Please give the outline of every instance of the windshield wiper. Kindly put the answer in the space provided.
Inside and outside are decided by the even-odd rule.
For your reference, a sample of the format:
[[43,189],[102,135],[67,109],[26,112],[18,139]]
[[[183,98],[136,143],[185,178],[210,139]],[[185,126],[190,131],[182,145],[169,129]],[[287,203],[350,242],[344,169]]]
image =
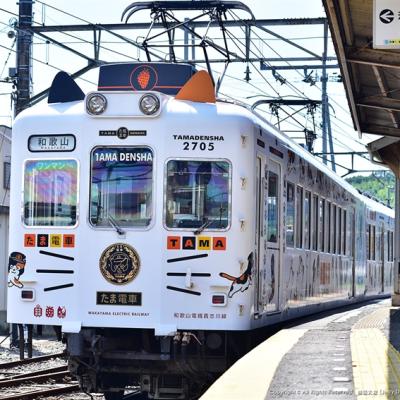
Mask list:
[[196,230],[194,231],[194,235],[198,235],[199,234],[205,229],[212,223],[212,220],[210,220],[207,218],[206,218],[204,223]]
[[119,235],[124,235],[125,233],[125,231],[120,227],[115,219],[110,215],[109,216],[108,214],[107,219],[109,223],[116,231]]

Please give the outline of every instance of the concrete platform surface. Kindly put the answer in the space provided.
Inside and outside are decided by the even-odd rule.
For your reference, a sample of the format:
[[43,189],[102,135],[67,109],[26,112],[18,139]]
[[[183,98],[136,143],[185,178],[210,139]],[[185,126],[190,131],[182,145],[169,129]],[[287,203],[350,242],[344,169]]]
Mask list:
[[364,303],[355,307],[335,311],[297,322],[273,335],[237,362],[208,389],[200,400],[269,400],[276,399],[299,400],[315,399],[332,400],[350,400],[400,399],[400,308],[391,306],[390,299]]

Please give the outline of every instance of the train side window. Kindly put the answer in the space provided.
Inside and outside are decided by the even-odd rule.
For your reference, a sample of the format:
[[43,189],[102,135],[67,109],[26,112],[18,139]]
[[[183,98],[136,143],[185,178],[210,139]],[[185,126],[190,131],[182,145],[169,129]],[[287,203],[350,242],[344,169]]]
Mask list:
[[375,225],[372,225],[371,242],[371,260],[376,260],[376,244],[375,246],[376,240],[376,229]]
[[391,231],[387,231],[387,261],[390,262],[392,261],[392,235]]
[[294,237],[295,215],[295,187],[293,183],[287,182],[286,201],[286,245],[289,247],[294,247]]
[[371,226],[372,225],[368,224],[366,232],[367,251],[367,260],[371,260]]
[[9,162],[3,162],[3,188],[7,190],[11,189],[10,188],[10,184],[11,168],[11,163]]
[[296,243],[296,247],[298,248],[302,248],[303,244],[303,188],[299,186],[297,186],[296,191]]
[[392,230],[391,235],[391,261],[394,261],[394,233]]
[[325,199],[320,199],[319,204],[319,221],[320,219],[319,226],[319,248],[323,253],[325,250]]
[[272,172],[269,172],[268,177],[268,212],[267,217],[268,221],[267,228],[267,241],[272,242],[277,242],[278,234],[279,211],[278,206],[278,186],[279,184],[278,179],[278,175]]
[[342,216],[343,214],[343,225],[342,223],[343,228],[342,241],[343,239],[342,250],[342,254],[347,255],[348,255],[347,246],[348,225],[347,216],[347,210],[343,209]]
[[76,160],[68,159],[44,160],[29,160],[25,162],[24,177],[24,214],[23,220],[26,226],[74,226],[77,222],[78,176],[78,164]]
[[391,246],[391,260],[393,263],[394,259],[394,233],[395,232],[391,231],[391,242],[390,240]]
[[375,241],[376,243],[375,236],[376,230],[375,225],[371,224],[369,224],[368,227],[368,259],[371,260],[375,260],[376,254]]
[[332,253],[335,254],[337,253],[337,206],[333,204],[332,207],[332,233],[331,237],[332,235],[331,241],[332,239]]
[[386,256],[386,261],[389,262],[390,262],[390,231],[387,231],[386,236],[386,242],[385,246],[387,247]]
[[326,245],[326,252],[330,253],[332,252],[331,227],[331,210],[332,206],[330,202],[328,200],[327,203],[327,225],[326,238],[327,236]]
[[355,243],[355,233],[356,225],[355,227],[356,221],[356,217],[355,210],[351,208],[349,208],[349,210],[347,214],[348,215],[347,219],[348,229],[347,246],[347,253],[350,257],[354,257],[355,256],[353,247]]
[[191,160],[171,160],[167,162],[166,173],[165,221],[166,228],[185,229],[197,229],[204,226],[203,229],[224,230],[228,228],[230,223],[229,211],[230,209],[230,183],[231,167],[229,161]]
[[311,192],[307,191],[305,191],[304,196],[304,248],[306,249],[310,249],[311,224]]
[[375,260],[381,261],[381,230],[379,226],[376,226],[375,229],[376,229],[375,238]]
[[147,227],[151,222],[153,210],[152,192],[153,184],[153,152],[149,147],[129,146],[106,146],[93,148],[91,155],[91,175],[89,219],[92,226],[113,229],[118,229],[118,227]]
[[313,243],[312,244],[312,249],[317,252],[318,248],[319,227],[319,205],[318,196],[314,194],[313,197],[312,208],[313,206],[313,222],[312,239]]
[[392,231],[390,231],[390,261],[394,262],[394,232]]
[[336,241],[337,239],[337,252],[339,255],[343,254],[342,241],[343,234],[342,217],[342,211],[341,207],[337,207],[338,221],[338,225],[337,236]]
[[393,263],[394,259],[394,233],[395,232],[391,231],[391,238],[390,242],[391,246],[391,260]]

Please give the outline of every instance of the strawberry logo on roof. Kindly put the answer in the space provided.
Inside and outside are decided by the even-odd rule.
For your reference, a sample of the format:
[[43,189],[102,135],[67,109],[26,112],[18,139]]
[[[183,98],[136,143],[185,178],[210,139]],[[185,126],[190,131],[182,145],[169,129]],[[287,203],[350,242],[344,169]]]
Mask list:
[[158,79],[158,75],[156,71],[152,66],[148,65],[140,65],[135,68],[131,73],[130,78],[130,83],[134,91],[135,90],[151,90],[157,85]]

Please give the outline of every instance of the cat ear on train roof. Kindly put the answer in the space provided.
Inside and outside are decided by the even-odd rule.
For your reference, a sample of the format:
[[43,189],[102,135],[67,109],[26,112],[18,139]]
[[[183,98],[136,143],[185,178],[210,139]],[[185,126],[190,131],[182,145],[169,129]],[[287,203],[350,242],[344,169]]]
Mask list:
[[48,99],[48,104],[57,103],[61,103],[84,100],[85,94],[81,89],[76,83],[70,75],[63,71],[59,71],[55,77],[50,88]]
[[208,72],[203,70],[195,73],[185,84],[180,90],[175,97],[176,99],[181,100],[186,100],[195,102],[216,103],[215,90],[211,77]]

